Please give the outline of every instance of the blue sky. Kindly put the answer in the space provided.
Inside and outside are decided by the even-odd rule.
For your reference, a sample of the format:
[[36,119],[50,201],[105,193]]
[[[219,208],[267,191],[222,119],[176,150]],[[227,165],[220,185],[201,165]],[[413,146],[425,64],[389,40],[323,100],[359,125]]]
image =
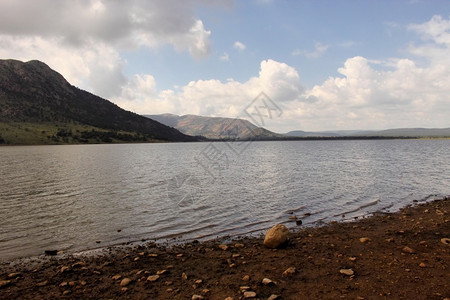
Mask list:
[[326,1],[256,0],[243,1],[221,0],[162,0],[144,1],[60,0],[57,5],[52,0],[38,0],[32,5],[26,0],[5,0],[0,3],[0,57],[24,60],[39,59],[61,73],[73,84],[113,101],[123,108],[144,114],[170,113],[233,117],[245,117],[243,110],[260,92],[264,92],[284,111],[280,117],[267,119],[266,128],[285,133],[290,130],[381,129],[399,127],[450,127],[448,116],[450,112],[450,1]]

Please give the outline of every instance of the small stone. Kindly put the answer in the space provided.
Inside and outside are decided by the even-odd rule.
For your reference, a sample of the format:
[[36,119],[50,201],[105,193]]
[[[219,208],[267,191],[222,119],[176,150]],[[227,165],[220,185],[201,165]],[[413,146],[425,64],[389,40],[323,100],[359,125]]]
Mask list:
[[262,280],[262,284],[267,285],[274,285],[274,283],[271,279],[267,278],[265,278]]
[[225,251],[228,249],[228,246],[223,244],[222,244],[217,247]]
[[63,295],[67,295],[71,293],[71,291],[69,290],[65,290],[63,293]]
[[256,297],[256,293],[252,291],[247,291],[245,292],[244,293],[244,298],[246,299],[250,298],[254,298]]
[[140,258],[139,257],[135,257],[134,260],[134,261],[138,261]]
[[193,295],[192,298],[192,300],[199,300],[204,299],[204,297],[200,295]]
[[157,280],[161,277],[158,275],[151,275],[147,277],[147,281],[152,282],[158,281]]
[[341,268],[340,273],[344,275],[350,276],[354,275],[354,271],[351,269],[342,269]]
[[145,252],[141,252],[137,254],[139,254],[139,256],[144,256],[145,254]]
[[156,275],[157,273],[157,275],[161,275],[167,272],[167,270],[165,269],[163,270],[157,271]]
[[88,283],[86,281],[82,280],[81,282],[80,280],[80,285],[84,286]]
[[173,283],[173,281],[165,281],[165,283],[164,284],[168,286],[168,285],[172,285]]
[[361,243],[366,243],[370,241],[371,241],[371,239],[366,237],[363,237],[359,239]]
[[443,238],[439,241],[442,241],[440,242],[446,245],[450,245],[450,238]]
[[294,267],[289,267],[289,268],[285,270],[282,274],[283,277],[286,277],[291,276],[296,273],[296,268]]
[[69,282],[65,281],[63,282],[58,286],[63,287],[64,287],[68,285],[68,283]]
[[249,281],[250,280],[250,276],[248,275],[244,275],[246,276],[243,276],[242,280],[245,281]]
[[118,280],[123,276],[119,275],[115,275],[111,277],[113,278],[111,279],[116,280]]
[[8,278],[15,278],[21,276],[21,273],[10,273],[9,275],[8,273]]
[[223,300],[233,300],[235,299],[231,297],[227,297]]
[[7,287],[11,282],[10,280],[0,280],[0,288]]
[[46,286],[48,283],[48,281],[42,281],[44,282],[37,283],[36,286],[43,287],[41,286]]
[[422,262],[418,265],[422,268],[425,268],[427,265],[423,262]]
[[152,253],[147,255],[149,256],[147,257],[158,257],[158,254]]
[[244,248],[244,244],[241,243],[237,243],[233,246],[236,248]]
[[187,274],[183,272],[182,274],[182,278],[183,280],[187,280],[188,278]]
[[407,246],[406,246],[401,250],[405,253],[414,254],[415,252],[413,249]]
[[280,296],[275,294],[273,294],[267,299],[270,300],[275,300],[280,299]]
[[302,226],[302,220],[296,220],[296,225],[300,226],[301,224]]
[[250,289],[250,287],[248,286],[241,286],[240,289],[241,292],[244,292]]
[[294,220],[298,219],[297,218],[296,216],[291,216],[287,219]]
[[389,238],[385,240],[387,241],[386,242],[390,243],[394,241],[394,239],[393,238]]
[[281,224],[277,224],[267,231],[266,236],[265,234],[264,244],[266,247],[274,249],[279,247],[284,244],[288,241],[289,231],[289,230],[285,225]]
[[121,290],[123,292],[125,292],[129,289],[126,287],[122,287]]
[[120,284],[121,287],[124,287],[130,284],[132,281],[130,278],[126,278],[122,279],[122,280]]
[[69,271],[69,267],[67,266],[63,266],[60,270],[61,274],[62,273]]
[[349,260],[352,261],[356,261],[356,257],[349,257]]
[[210,292],[210,290],[208,289],[203,289],[202,292],[203,295],[209,294]]

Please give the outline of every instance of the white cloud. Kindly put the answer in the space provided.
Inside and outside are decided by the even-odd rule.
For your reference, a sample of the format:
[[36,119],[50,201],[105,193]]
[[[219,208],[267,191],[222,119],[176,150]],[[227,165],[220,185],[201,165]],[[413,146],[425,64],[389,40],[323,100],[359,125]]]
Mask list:
[[56,1],[50,0],[33,1],[21,0],[2,0],[0,4],[0,53],[2,57],[22,60],[37,59],[44,61],[64,75],[69,81],[104,97],[109,97],[120,94],[121,87],[128,82],[122,72],[125,62],[120,56],[121,51],[136,49],[143,47],[156,48],[169,43],[178,51],[187,51],[194,59],[200,59],[210,54],[210,31],[205,29],[203,22],[195,17],[194,8],[198,5],[215,5],[225,3],[229,0],[190,0],[186,1],[164,0],[147,1],[143,0],[117,1],[91,0],[60,0]]
[[222,61],[226,61],[226,62],[230,60],[229,55],[227,52],[224,52],[222,56],[221,56],[218,58]]
[[233,46],[233,48],[237,49],[238,50],[242,51],[246,49],[246,47],[242,42],[238,41],[236,41]]

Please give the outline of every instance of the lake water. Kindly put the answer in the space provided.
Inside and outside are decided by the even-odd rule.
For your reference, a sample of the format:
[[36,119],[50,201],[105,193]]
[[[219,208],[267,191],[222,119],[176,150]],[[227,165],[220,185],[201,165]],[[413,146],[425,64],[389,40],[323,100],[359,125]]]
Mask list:
[[289,227],[298,227],[289,217],[295,215],[303,221],[303,226],[311,226],[334,220],[349,220],[378,211],[394,211],[416,200],[425,201],[450,194],[450,140],[378,140],[374,141],[299,141],[277,142],[137,144],[0,147],[0,260],[39,255],[46,249],[55,249],[73,252],[130,242],[153,239],[182,241],[261,232],[276,223],[284,223]]

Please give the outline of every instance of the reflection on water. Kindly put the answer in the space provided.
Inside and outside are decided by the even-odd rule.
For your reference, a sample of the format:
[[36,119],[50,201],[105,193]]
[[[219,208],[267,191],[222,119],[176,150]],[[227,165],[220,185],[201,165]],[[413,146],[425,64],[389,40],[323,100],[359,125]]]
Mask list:
[[76,251],[100,246],[112,245],[144,239],[179,237],[183,239],[241,234],[263,230],[278,222],[286,222],[288,226],[296,226],[287,219],[292,213],[303,219],[303,224],[310,225],[341,219],[344,213],[347,219],[384,209],[396,210],[412,201],[450,194],[450,140],[387,140],[383,141],[338,141],[256,142],[245,144],[245,151],[235,153],[227,143],[211,143],[46,146],[0,147],[0,259],[42,254],[44,249],[64,249]]

